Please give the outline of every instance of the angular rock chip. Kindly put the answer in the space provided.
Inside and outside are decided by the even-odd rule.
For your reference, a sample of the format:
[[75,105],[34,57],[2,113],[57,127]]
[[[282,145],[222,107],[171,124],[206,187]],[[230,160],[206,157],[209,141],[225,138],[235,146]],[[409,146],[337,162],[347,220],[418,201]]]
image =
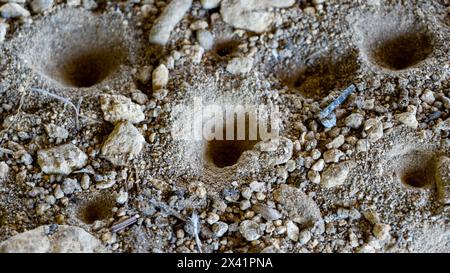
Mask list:
[[272,138],[268,140],[260,142],[256,144],[255,148],[262,152],[267,153],[268,157],[268,165],[274,166],[284,164],[289,161],[292,157],[293,153],[293,144],[290,139],[283,137],[278,138]]
[[63,225],[51,225],[49,226],[41,226],[35,229],[16,235],[1,243],[0,244],[0,253],[102,253],[107,251],[99,240],[84,230],[78,227]]
[[9,166],[3,161],[1,161],[0,164],[0,180],[4,179],[8,176],[9,170]]
[[149,39],[150,43],[159,45],[164,46],[168,41],[170,37],[171,32],[179,21],[182,19],[185,14],[190,8],[192,4],[192,0],[171,0],[169,4],[165,8],[161,15],[157,19],[150,32]]
[[252,241],[256,240],[260,238],[262,234],[262,231],[259,224],[251,220],[246,220],[240,223],[239,230],[240,232],[247,241]]
[[114,129],[108,137],[104,143],[101,150],[101,155],[113,164],[120,166],[125,165],[127,161],[133,158],[140,153],[144,145],[145,140],[137,128],[133,126],[130,122],[125,121],[117,124]]
[[443,205],[449,205],[450,203],[450,158],[445,156],[441,156],[438,160],[436,164],[436,170],[435,177],[439,198],[440,200]]
[[221,0],[202,0],[200,1],[202,5],[203,10],[204,9],[213,9],[219,7]]
[[0,13],[3,18],[11,18],[28,17],[30,16],[30,12],[26,9],[20,5],[16,3],[14,3],[10,2],[12,3],[7,3],[1,6],[0,9]]
[[409,105],[407,110],[406,112],[399,114],[395,115],[395,118],[401,123],[413,129],[417,129],[419,124],[416,118],[417,109],[415,106],[411,105]]
[[236,28],[240,28],[259,33],[267,31],[272,23],[275,15],[267,10],[270,8],[283,8],[292,6],[295,2],[295,0],[279,0],[275,1],[271,0],[222,0],[220,12],[224,21]]
[[436,125],[436,130],[439,130],[446,131],[450,130],[450,118],[449,118],[444,121],[443,121]]
[[269,221],[272,221],[280,219],[282,216],[280,212],[273,208],[271,208],[268,206],[264,204],[257,204],[252,207],[252,210],[259,214],[265,219]]
[[332,188],[344,184],[345,180],[346,180],[348,175],[351,170],[355,165],[356,164],[352,161],[347,161],[337,164],[333,164],[328,167],[322,174],[321,185],[325,188]]
[[291,186],[283,184],[278,189],[274,191],[273,196],[275,201],[284,206],[289,216],[290,220],[297,223],[303,228],[314,227],[319,227],[322,231],[324,224],[320,210],[316,203],[309,197],[300,190]]
[[9,25],[6,23],[2,23],[4,22],[0,23],[0,43],[2,43],[6,40],[5,39]]
[[373,143],[377,141],[382,138],[384,134],[382,121],[376,118],[371,118],[366,121],[364,125],[364,129],[367,133],[367,138],[370,143]]
[[104,119],[109,122],[114,123],[120,121],[128,121],[132,123],[138,123],[144,120],[145,116],[143,112],[143,107],[131,101],[131,99],[121,95],[102,95],[100,98],[101,108],[104,114]]
[[54,4],[54,0],[33,0],[30,5],[34,13],[41,13],[45,11],[50,10],[53,6]]
[[50,138],[55,138],[64,139],[68,138],[69,134],[69,133],[65,128],[57,126],[58,125],[52,124],[46,124],[44,128]]
[[37,156],[38,163],[44,173],[51,174],[61,174],[66,175],[70,174],[74,170],[79,169],[83,167],[87,164],[88,156],[76,146],[72,144],[65,144],[63,145],[48,149],[38,151]]
[[152,81],[153,91],[158,90],[166,86],[169,80],[169,72],[167,68],[164,64],[160,64],[153,72],[152,75]]
[[250,72],[253,66],[253,62],[254,62],[253,58],[247,57],[236,57],[232,59],[231,59],[226,68],[227,71],[232,74],[244,74]]
[[287,237],[291,240],[295,242],[297,242],[299,239],[299,235],[300,231],[297,225],[291,221],[288,221],[286,225],[286,227]]

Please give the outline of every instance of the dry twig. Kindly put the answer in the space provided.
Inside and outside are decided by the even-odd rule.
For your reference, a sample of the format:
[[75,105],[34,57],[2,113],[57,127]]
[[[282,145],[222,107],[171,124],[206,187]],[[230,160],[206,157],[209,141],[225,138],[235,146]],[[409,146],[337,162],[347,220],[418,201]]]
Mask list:
[[43,89],[35,88],[30,88],[30,90],[36,93],[45,95],[51,97],[60,101],[67,105],[71,106],[74,110],[76,115],[76,120],[75,120],[77,130],[79,127],[79,109],[81,104],[82,98],[80,98],[78,106],[77,106],[71,102],[71,101],[66,98],[60,96],[50,92]]
[[199,237],[200,228],[199,227],[199,219],[197,213],[194,211],[192,214],[191,218],[189,219],[192,225],[193,229],[193,231],[197,246],[200,253],[202,253],[202,244]]
[[136,223],[139,217],[138,215],[134,215],[134,216],[119,222],[113,225],[110,229],[110,230],[112,233],[116,233]]

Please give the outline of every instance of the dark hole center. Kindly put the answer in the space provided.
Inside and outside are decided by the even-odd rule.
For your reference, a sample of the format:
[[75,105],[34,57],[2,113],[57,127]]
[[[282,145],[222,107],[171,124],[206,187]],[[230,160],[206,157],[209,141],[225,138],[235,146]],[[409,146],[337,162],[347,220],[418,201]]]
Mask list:
[[217,167],[222,168],[235,165],[243,153],[248,150],[251,150],[258,141],[236,140],[213,140],[208,143],[208,152],[209,156],[212,161]]
[[376,48],[374,57],[379,60],[380,64],[388,68],[395,70],[402,70],[418,64],[427,58],[431,54],[433,49],[431,40],[429,36],[425,34],[415,34],[406,34],[389,39],[383,42]]
[[68,61],[65,65],[63,73],[64,80],[70,85],[77,87],[90,87],[101,82],[109,75],[113,68],[114,64],[111,59],[106,56],[97,54],[84,54]]
[[237,49],[238,43],[235,41],[227,41],[225,42],[219,43],[215,46],[215,50],[216,54],[222,57],[224,57],[234,53]]
[[82,208],[81,215],[82,220],[87,224],[91,224],[95,222],[96,221],[108,219],[111,215],[111,211],[112,205],[108,202],[104,200],[95,200],[97,201],[93,201]]
[[224,140],[212,140],[207,143],[206,152],[206,157],[215,165],[220,168],[222,168],[235,165],[245,151],[252,150],[255,145],[260,141],[260,137],[259,132],[256,132],[256,137],[251,138],[250,130],[249,125],[249,117],[246,113],[245,124],[245,135],[240,138],[237,136],[239,135],[238,128],[238,123],[235,115],[234,125],[234,129],[230,134],[234,133],[234,137],[231,139],[227,138],[227,125],[223,130],[223,135]]
[[428,185],[428,180],[426,174],[422,171],[418,171],[416,172],[410,173],[405,176],[404,179],[404,183],[412,187],[418,188],[422,188]]

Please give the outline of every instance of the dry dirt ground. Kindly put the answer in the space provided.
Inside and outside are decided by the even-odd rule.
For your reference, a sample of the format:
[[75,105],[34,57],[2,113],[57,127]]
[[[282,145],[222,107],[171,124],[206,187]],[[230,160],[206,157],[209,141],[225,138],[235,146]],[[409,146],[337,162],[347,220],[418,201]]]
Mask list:
[[[130,0],[126,1],[88,0],[0,0],[0,130],[0,252],[34,251],[45,252],[85,251],[124,252],[450,252],[450,62],[450,2],[446,0],[338,0],[221,0]],[[256,141],[175,140],[171,130],[198,118],[190,106],[195,98],[201,98],[204,104],[269,105],[278,107],[281,121],[279,138]],[[356,89],[325,119],[319,114],[350,86]]]

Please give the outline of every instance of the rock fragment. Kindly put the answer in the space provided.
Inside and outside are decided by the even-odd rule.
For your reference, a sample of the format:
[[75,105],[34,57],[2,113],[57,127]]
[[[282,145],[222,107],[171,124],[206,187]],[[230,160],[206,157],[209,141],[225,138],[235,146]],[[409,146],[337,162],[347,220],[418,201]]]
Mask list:
[[190,58],[194,64],[198,64],[201,62],[203,55],[205,51],[205,49],[201,46],[197,45],[193,45],[191,48],[191,53],[189,57],[191,57]]
[[205,30],[209,25],[207,21],[201,20],[196,20],[198,21],[194,21],[189,27],[191,30],[196,31],[201,30]]
[[0,7],[0,13],[3,18],[13,18],[28,17],[30,16],[30,12],[26,9],[20,5],[16,3],[11,2],[5,4]]
[[64,193],[63,190],[62,190],[60,185],[57,185],[54,190],[54,195],[56,199],[60,199],[64,197]]
[[366,121],[364,125],[364,130],[366,131],[368,140],[371,144],[377,141],[382,138],[384,134],[383,129],[383,122],[376,118],[371,118]]
[[0,44],[4,42],[5,40],[5,39],[9,25],[7,23],[1,22],[0,23]]
[[232,59],[231,59],[228,64],[226,68],[227,71],[232,74],[244,74],[250,72],[253,66],[253,62],[254,62],[253,58],[247,57],[236,57]]
[[430,105],[432,105],[435,101],[436,100],[434,94],[431,90],[425,90],[420,98],[421,98],[422,101]]
[[139,81],[144,84],[146,84],[150,81],[152,73],[152,72],[154,68],[153,66],[145,66],[143,67],[142,67],[136,76]]
[[324,169],[325,165],[325,161],[323,159],[319,159],[316,163],[312,165],[311,170],[318,172],[320,172]]
[[338,149],[332,149],[325,152],[324,152],[323,156],[325,163],[337,163],[341,160],[339,159],[345,155],[342,151],[341,151]]
[[124,191],[120,191],[117,195],[116,197],[116,201],[117,203],[122,205],[126,203],[128,200],[128,192]]
[[5,179],[7,176],[9,172],[9,166],[3,161],[1,161],[0,164],[0,180]]
[[199,30],[196,32],[196,36],[197,40],[202,47],[206,50],[210,50],[213,46],[214,40],[213,35],[207,30]]
[[219,7],[221,0],[202,0],[200,1],[202,5],[203,10],[204,9],[213,9]]
[[299,234],[300,232],[298,227],[294,222],[290,221],[288,221],[286,225],[286,227],[287,237],[291,240],[295,242],[297,242],[299,239]]
[[107,251],[99,240],[81,228],[72,226],[62,225],[51,225],[49,226],[41,226],[35,229],[18,234],[1,243],[0,244],[0,253],[101,253]]
[[275,166],[287,163],[291,159],[293,154],[293,150],[294,146],[291,140],[285,137],[278,137],[280,138],[275,137],[258,143],[254,148],[266,154],[267,158],[267,165]]
[[268,206],[264,204],[257,204],[252,207],[252,210],[256,212],[257,213],[261,214],[261,215],[264,219],[268,221],[272,221],[280,219],[282,215],[281,214],[280,212],[275,209],[271,208]]
[[84,190],[88,190],[90,186],[90,178],[88,174],[83,174],[82,178],[81,179],[81,188]]
[[357,129],[360,128],[363,122],[364,118],[364,116],[358,113],[353,113],[346,118],[345,121],[346,126],[353,129]]
[[48,124],[44,126],[46,132],[49,137],[52,138],[63,140],[67,138],[69,136],[69,132],[64,128],[56,125],[54,124]]
[[344,184],[345,180],[346,180],[349,173],[354,166],[356,164],[352,161],[348,161],[337,164],[333,164],[328,167],[322,174],[321,185],[325,188],[332,188]]
[[265,183],[256,181],[252,181],[249,185],[251,191],[254,192],[264,192],[265,190]]
[[83,7],[84,9],[89,10],[93,10],[97,8],[98,6],[98,5],[96,1],[97,0],[84,0],[82,1]]
[[315,184],[319,184],[321,180],[321,178],[320,173],[316,171],[310,170],[307,175],[307,177],[311,182]]
[[365,152],[367,152],[369,150],[370,146],[370,144],[368,140],[366,139],[361,139],[357,141],[356,145],[356,149],[358,153]]
[[30,5],[33,12],[36,13],[41,13],[45,11],[49,10],[53,7],[54,3],[54,0],[33,0]]
[[72,144],[63,145],[48,149],[38,151],[37,156],[38,163],[44,173],[51,174],[61,174],[66,175],[70,174],[74,170],[79,169],[83,167],[87,164],[88,156],[76,146]]
[[326,146],[327,149],[336,149],[342,146],[345,142],[345,137],[342,135],[340,135],[335,138],[329,143]]
[[442,156],[438,158],[436,165],[436,171],[435,176],[436,184],[440,201],[444,205],[449,205],[450,203],[450,158],[445,156]]
[[398,114],[395,116],[398,121],[403,124],[413,129],[417,129],[418,127],[418,122],[416,118],[416,114],[417,110],[416,106],[410,105],[409,105],[406,112],[399,114]]
[[190,8],[192,4],[192,0],[171,0],[169,4],[165,8],[161,15],[157,19],[150,32],[149,39],[150,43],[159,45],[164,46],[168,41],[170,37],[171,32],[179,21],[182,19],[185,14]]
[[137,103],[141,105],[145,105],[148,101],[148,96],[140,91],[141,90],[138,90],[132,93],[132,100]]
[[372,225],[376,225],[376,224],[381,222],[378,213],[373,210],[368,210],[363,212],[363,217],[364,215],[365,219],[369,221]]
[[131,101],[131,99],[121,95],[110,95],[106,94],[101,96],[100,99],[101,108],[104,114],[104,119],[112,123],[115,123],[119,121],[128,121],[132,123],[138,123],[144,120],[145,116],[143,112],[143,107]]
[[152,78],[152,84],[154,92],[156,90],[158,90],[164,88],[167,84],[169,80],[169,72],[167,68],[164,64],[160,64],[154,71],[153,69]]
[[280,0],[276,1],[268,0],[223,0],[221,3],[221,7],[220,12],[224,21],[236,28],[241,28],[250,31],[260,33],[267,31],[272,23],[275,15],[267,9],[278,7],[276,8],[283,8],[292,6],[295,2],[295,0]]
[[320,210],[316,203],[312,199],[306,195],[300,190],[291,186],[284,184],[274,191],[273,196],[275,201],[284,206],[284,207],[288,214],[290,219],[294,222],[298,224],[303,228],[311,227],[316,226],[322,229],[324,224]]
[[206,222],[211,225],[219,221],[220,217],[218,214],[211,212],[209,214],[208,212],[208,217],[206,218]]
[[228,225],[225,223],[220,221],[213,224],[212,229],[213,232],[216,237],[222,237],[228,230]]
[[305,245],[310,241],[312,236],[310,231],[306,229],[302,231],[301,231],[299,235],[299,240],[300,244]]
[[113,164],[120,166],[124,165],[131,159],[138,155],[144,146],[145,140],[137,128],[133,126],[130,122],[125,121],[117,124],[114,129],[108,137],[104,143],[101,149],[101,155]]
[[450,129],[450,118],[449,118],[444,121],[443,121],[436,125],[436,130],[447,131],[449,131]]
[[260,238],[262,232],[260,228],[259,224],[251,220],[246,220],[242,222],[241,223],[239,229],[240,232],[247,241],[254,241]]
[[76,192],[80,192],[81,191],[81,187],[77,180],[75,179],[70,178],[66,178],[63,182],[61,188],[64,193],[65,194],[67,195],[72,194]]

